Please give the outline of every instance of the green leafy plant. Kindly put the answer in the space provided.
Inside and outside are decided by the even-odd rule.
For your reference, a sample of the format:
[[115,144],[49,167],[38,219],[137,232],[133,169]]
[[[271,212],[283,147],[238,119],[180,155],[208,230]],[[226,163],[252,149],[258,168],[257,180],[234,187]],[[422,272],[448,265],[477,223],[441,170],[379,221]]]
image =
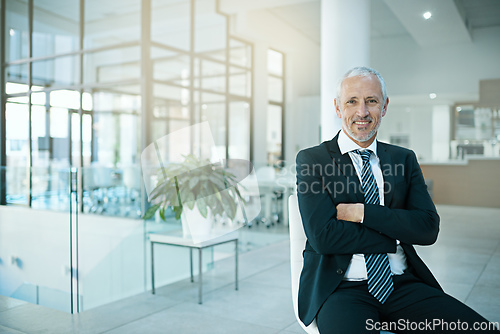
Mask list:
[[165,211],[168,207],[172,207],[175,214],[176,219],[179,220],[183,211],[186,207],[192,210],[196,206],[203,217],[207,219],[209,209],[214,216],[226,214],[228,218],[234,219],[237,211],[237,202],[244,204],[244,200],[240,193],[235,175],[231,174],[220,165],[210,163],[208,159],[202,160],[193,155],[187,155],[182,163],[171,163],[160,169],[157,173],[158,182],[155,188],[151,191],[150,199],[153,205],[147,210],[143,217],[145,219],[149,219],[153,217],[158,210],[161,219],[165,220]]

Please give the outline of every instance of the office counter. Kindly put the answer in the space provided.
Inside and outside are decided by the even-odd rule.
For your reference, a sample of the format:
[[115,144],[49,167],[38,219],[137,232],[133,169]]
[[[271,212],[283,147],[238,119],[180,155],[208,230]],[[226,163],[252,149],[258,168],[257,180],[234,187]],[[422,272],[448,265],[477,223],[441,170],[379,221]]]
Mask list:
[[441,162],[420,162],[421,167],[425,178],[433,180],[433,199],[436,204],[443,204],[500,208],[500,158],[470,158],[465,160]]

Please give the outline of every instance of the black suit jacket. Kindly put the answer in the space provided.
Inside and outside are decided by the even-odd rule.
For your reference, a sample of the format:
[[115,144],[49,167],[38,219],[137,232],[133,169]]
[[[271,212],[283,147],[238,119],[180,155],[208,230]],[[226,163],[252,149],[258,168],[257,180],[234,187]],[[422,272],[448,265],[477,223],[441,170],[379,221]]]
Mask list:
[[298,300],[298,310],[300,318],[306,326],[311,323],[322,305],[342,280],[353,254],[360,253],[396,253],[396,239],[400,241],[407,258],[408,265],[416,276],[429,285],[441,289],[435,278],[417,254],[413,245],[430,245],[436,241],[439,229],[439,217],[427,190],[421,170],[414,153],[407,149],[379,142],[376,146],[384,180],[384,206],[365,203],[364,220],[362,224],[336,219],[336,205],[340,203],[364,203],[364,198],[358,176],[348,154],[342,155],[338,147],[338,135],[330,141],[324,142],[317,146],[302,150],[297,155],[297,187],[299,207],[307,240],[303,255],[304,263],[300,278]]

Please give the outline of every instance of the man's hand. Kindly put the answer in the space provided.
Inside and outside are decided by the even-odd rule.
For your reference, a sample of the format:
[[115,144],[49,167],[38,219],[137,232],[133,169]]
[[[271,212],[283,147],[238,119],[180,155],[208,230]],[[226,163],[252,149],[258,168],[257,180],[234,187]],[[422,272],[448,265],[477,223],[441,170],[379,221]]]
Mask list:
[[364,203],[341,203],[336,206],[337,212],[337,219],[340,220],[349,221],[359,223],[363,220],[364,214]]

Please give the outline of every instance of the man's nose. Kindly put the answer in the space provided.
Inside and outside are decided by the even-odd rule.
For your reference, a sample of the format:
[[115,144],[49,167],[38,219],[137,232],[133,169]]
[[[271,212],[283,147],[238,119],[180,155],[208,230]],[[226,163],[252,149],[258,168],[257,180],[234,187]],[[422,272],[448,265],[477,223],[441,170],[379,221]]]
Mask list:
[[356,114],[360,117],[365,117],[369,115],[368,108],[365,102],[363,101],[361,101],[358,105],[358,107],[356,111]]

